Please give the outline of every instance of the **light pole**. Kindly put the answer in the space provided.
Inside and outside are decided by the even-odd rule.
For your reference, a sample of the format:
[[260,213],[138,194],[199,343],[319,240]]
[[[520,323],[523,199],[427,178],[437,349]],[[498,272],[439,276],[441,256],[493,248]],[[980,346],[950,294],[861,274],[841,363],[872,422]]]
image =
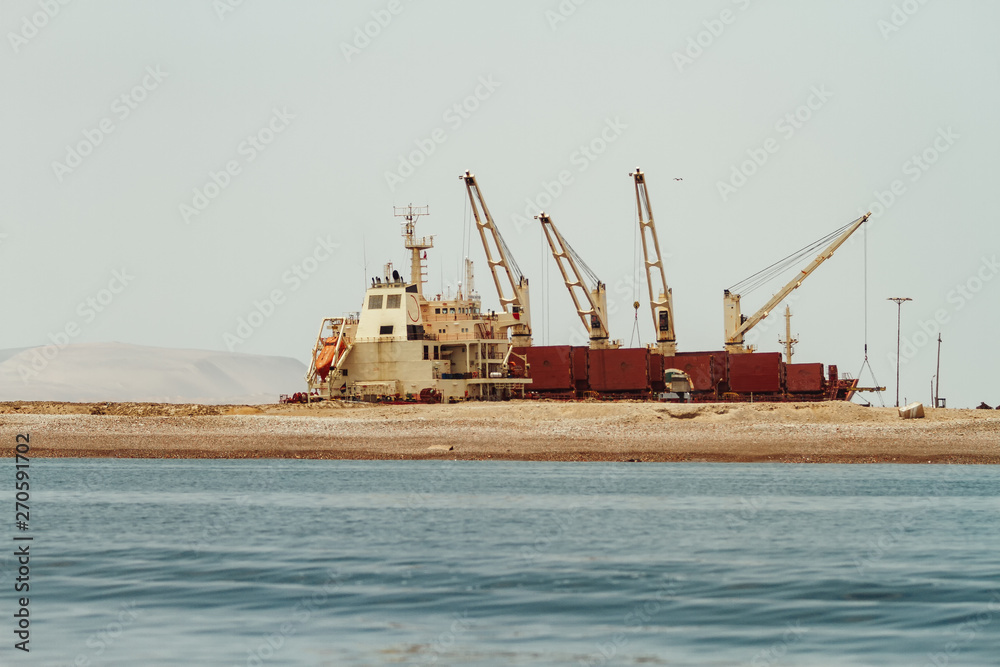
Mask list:
[[900,365],[900,335],[901,313],[901,306],[903,302],[909,301],[913,300],[911,298],[901,297],[894,297],[886,299],[897,303],[897,352],[896,375],[896,407],[899,408],[899,387]]
[[937,364],[935,378],[935,386],[933,395],[934,401],[934,407],[937,408],[939,403],[939,388],[940,364],[941,346],[942,340],[941,335],[939,332],[937,354]]

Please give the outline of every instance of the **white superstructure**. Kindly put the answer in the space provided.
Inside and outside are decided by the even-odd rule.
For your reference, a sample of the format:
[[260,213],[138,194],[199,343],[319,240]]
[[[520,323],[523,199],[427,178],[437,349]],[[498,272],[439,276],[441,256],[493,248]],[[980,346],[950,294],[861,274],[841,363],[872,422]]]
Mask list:
[[[314,349],[307,379],[311,393],[324,398],[346,398],[358,400],[458,400],[503,398],[521,394],[529,379],[508,377],[508,357],[512,350],[508,333],[530,341],[530,319],[524,304],[527,300],[527,280],[519,276],[515,284],[523,288],[524,299],[507,299],[504,312],[482,312],[480,296],[473,291],[472,261],[466,260],[465,293],[461,287],[455,297],[436,295],[432,299],[425,298],[426,250],[433,247],[433,238],[415,236],[416,218],[427,213],[427,207],[409,207],[397,211],[405,220],[403,231],[404,244],[411,254],[411,274],[408,281],[388,264],[380,277],[373,278],[358,312],[324,319]],[[510,262],[498,231],[483,205],[486,221],[476,216],[484,242],[495,234],[502,249],[498,258],[488,255],[492,269],[509,269]],[[470,196],[481,199],[473,176],[467,172],[465,177]]]

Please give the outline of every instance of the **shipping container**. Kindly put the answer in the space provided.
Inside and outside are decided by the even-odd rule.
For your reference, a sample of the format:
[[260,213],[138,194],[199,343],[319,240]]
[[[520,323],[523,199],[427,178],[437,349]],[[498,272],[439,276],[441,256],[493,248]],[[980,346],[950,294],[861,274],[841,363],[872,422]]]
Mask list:
[[822,392],[824,387],[823,363],[803,363],[801,364],[786,364],[786,387],[789,392],[793,393]]
[[692,390],[696,392],[707,392],[714,391],[713,377],[715,375],[713,371],[714,361],[713,356],[709,354],[694,355],[689,354],[663,358],[663,370],[674,368],[683,371],[691,378]]
[[731,391],[742,394],[749,393],[781,393],[783,385],[783,364],[781,353],[759,353],[732,354],[729,359],[729,383]]
[[575,389],[580,395],[590,389],[588,378],[588,359],[589,347],[581,346],[572,347],[571,354],[571,368]]
[[665,368],[663,364],[665,357],[659,353],[651,351],[649,357],[649,380],[651,390],[656,393],[662,393],[666,391],[666,385],[664,381],[664,372]]
[[708,356],[712,358],[711,368],[711,387],[708,389],[712,391],[724,392],[729,390],[729,353],[724,350],[718,350],[716,351],[686,352],[677,353],[677,357],[692,357]]
[[533,380],[528,390],[541,392],[550,391],[566,392],[575,390],[571,370],[571,346],[533,346],[526,348],[528,368],[528,376]]
[[649,391],[648,363],[649,351],[644,348],[589,350],[588,376],[591,389],[601,393],[633,393]]

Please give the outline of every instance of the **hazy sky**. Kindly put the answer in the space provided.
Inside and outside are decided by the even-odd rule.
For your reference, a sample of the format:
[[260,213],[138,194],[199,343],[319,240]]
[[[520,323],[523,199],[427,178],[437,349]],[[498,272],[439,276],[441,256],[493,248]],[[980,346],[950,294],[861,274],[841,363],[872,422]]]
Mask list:
[[[953,407],[1000,402],[996,340],[1000,319],[1000,240],[994,204],[997,176],[1000,4],[982,1],[866,1],[562,2],[281,2],[270,1],[76,2],[9,0],[0,8],[4,214],[0,219],[3,349],[59,341],[105,341],[307,357],[322,318],[360,309],[365,284],[388,261],[407,267],[392,205],[430,205],[417,231],[437,236],[429,261],[431,294],[459,280],[467,216],[461,172],[472,169],[531,289],[536,343],[584,343],[584,333],[533,219],[541,206],[609,288],[612,336],[631,341],[636,293],[642,344],[654,338],[643,282],[636,283],[635,203],[630,170],[645,170],[674,301],[678,342],[683,351],[721,348],[723,289],[876,207],[867,231],[869,353],[877,378],[894,394],[896,307],[886,297],[913,297],[903,308],[902,395],[928,402],[938,327],[944,337],[941,393]],[[823,361],[857,374],[864,355],[864,240],[860,232],[798,290],[793,306],[798,361]],[[486,308],[498,306],[481,248],[476,239],[469,247]],[[785,325],[777,312],[758,327],[760,350],[776,350]],[[743,311],[750,315],[781,283],[744,296]],[[237,327],[257,309],[256,328]]]

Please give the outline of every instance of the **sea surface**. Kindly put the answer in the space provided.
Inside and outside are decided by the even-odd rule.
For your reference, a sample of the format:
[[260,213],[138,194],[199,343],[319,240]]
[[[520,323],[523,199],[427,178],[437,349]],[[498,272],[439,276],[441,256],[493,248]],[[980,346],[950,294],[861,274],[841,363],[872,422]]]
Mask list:
[[[276,461],[33,459],[31,465],[30,655],[14,650],[13,547],[0,556],[0,664],[8,665],[630,665],[1000,665],[1000,468],[986,466],[589,463]],[[0,496],[11,515],[7,543],[14,545],[12,460],[0,475]]]

